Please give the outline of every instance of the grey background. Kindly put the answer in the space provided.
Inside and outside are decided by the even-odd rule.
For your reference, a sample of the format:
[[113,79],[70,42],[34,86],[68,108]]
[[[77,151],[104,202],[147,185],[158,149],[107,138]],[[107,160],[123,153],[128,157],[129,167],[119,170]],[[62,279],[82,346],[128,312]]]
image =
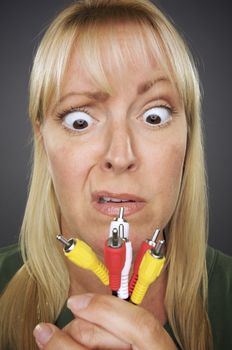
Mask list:
[[[231,158],[232,134],[232,103],[231,89],[232,79],[231,8],[230,1],[194,0],[159,0],[155,2],[173,19],[176,25],[184,34],[197,61],[204,92],[203,112],[206,146],[206,155],[208,171],[210,204],[210,234],[209,241],[211,245],[227,253],[232,255],[232,243],[230,223],[231,218],[232,172]],[[0,187],[0,220],[1,224],[0,239],[0,247],[17,241],[26,201],[30,169],[30,124],[27,118],[28,88],[29,73],[34,52],[43,30],[58,11],[71,2],[63,0],[43,0],[37,1],[27,0],[1,2],[0,15],[0,107],[1,114],[0,139]]]

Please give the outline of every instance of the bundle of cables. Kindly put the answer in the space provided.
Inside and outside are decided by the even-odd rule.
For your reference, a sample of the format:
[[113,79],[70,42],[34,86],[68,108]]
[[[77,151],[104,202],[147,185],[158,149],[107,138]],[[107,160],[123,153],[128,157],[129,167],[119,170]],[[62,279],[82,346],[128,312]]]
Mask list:
[[128,300],[135,304],[141,303],[149,287],[159,276],[163,268],[165,261],[164,251],[165,243],[165,239],[159,240],[160,229],[156,229],[151,239],[148,239],[142,243],[134,262],[132,275],[129,282],[129,278],[132,262],[132,257],[133,251],[131,242],[129,239],[129,224],[124,218],[124,208],[121,206],[118,217],[113,220],[110,224],[109,235],[105,242],[104,251],[104,265],[99,259],[90,246],[81,240],[72,238],[68,240],[61,235],[57,235],[57,239],[64,244],[64,253],[66,257],[76,265],[82,268],[90,270],[101,280],[104,285],[109,285],[112,291],[112,294],[122,299]]

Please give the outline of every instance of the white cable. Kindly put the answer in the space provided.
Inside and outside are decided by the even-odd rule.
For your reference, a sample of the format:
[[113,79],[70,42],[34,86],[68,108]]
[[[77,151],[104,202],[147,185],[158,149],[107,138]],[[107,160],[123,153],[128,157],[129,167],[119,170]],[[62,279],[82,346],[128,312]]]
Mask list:
[[128,299],[129,295],[129,290],[128,286],[129,282],[129,274],[132,262],[132,245],[130,241],[127,241],[125,242],[126,246],[126,255],[125,264],[122,271],[121,276],[121,285],[119,290],[118,291],[118,297],[122,299]]

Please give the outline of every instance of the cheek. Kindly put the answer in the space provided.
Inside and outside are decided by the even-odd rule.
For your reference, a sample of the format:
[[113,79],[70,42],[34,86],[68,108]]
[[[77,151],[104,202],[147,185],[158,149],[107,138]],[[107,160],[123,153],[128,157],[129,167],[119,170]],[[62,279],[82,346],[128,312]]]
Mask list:
[[162,179],[162,182],[172,191],[179,191],[179,189],[182,177],[184,161],[185,157],[185,146],[181,144],[172,144],[174,145],[167,146],[165,151],[164,149],[165,155],[163,156],[164,172]]
[[163,175],[164,176],[160,175],[161,190],[165,198],[165,204],[164,206],[168,216],[167,221],[169,221],[175,209],[178,199],[180,191],[182,179],[184,162],[185,156],[185,144],[174,144],[167,148],[165,157],[164,162],[164,170]]
[[63,199],[72,197],[76,191],[80,191],[84,184],[89,171],[90,171],[91,167],[94,162],[93,158],[92,153],[87,147],[82,146],[82,147],[70,144],[71,143],[62,143],[62,145],[58,145],[50,140],[46,140],[45,144],[45,148],[47,156],[48,162],[48,166],[59,202],[61,203]]
[[172,215],[175,209],[180,191],[182,178],[184,161],[185,157],[185,142],[183,142],[166,144],[161,148],[157,148],[155,152],[151,156],[150,161],[150,165],[147,173],[154,174],[150,178],[150,189],[153,194],[154,198],[153,203],[154,207],[154,211],[159,222],[161,226],[166,226]]

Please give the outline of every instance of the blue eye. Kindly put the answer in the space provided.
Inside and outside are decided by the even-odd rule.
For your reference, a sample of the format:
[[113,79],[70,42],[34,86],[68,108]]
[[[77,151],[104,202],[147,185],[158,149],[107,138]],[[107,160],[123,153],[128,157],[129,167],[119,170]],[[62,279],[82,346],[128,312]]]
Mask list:
[[146,111],[143,115],[143,119],[145,123],[153,126],[157,125],[164,124],[170,120],[171,118],[171,109],[163,106],[164,107],[154,107]]
[[86,129],[93,124],[93,118],[89,115],[86,113],[82,111],[74,111],[67,114],[66,115],[63,119],[63,123],[67,128],[78,131],[82,131],[82,130]]

